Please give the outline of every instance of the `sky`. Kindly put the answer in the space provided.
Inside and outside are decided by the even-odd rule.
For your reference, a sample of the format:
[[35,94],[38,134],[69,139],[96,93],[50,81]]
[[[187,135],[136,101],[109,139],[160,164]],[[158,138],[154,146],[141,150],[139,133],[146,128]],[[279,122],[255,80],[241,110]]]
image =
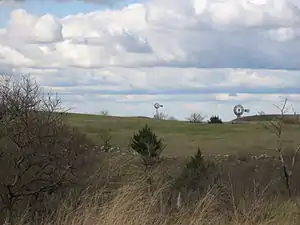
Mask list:
[[159,111],[184,121],[192,112],[199,112],[208,119],[211,115],[218,115],[224,120],[234,119],[233,107],[238,103],[251,110],[247,115],[254,115],[259,112],[274,113],[278,112],[274,104],[280,105],[285,97],[294,110],[300,111],[300,0],[145,0],[141,1],[109,0],[72,0],[16,1],[0,0],[0,72],[19,74],[29,74],[47,91],[59,94],[65,105],[74,112],[98,114],[103,110],[107,110],[114,116],[152,116],[155,112],[153,105],[157,102],[164,106]]

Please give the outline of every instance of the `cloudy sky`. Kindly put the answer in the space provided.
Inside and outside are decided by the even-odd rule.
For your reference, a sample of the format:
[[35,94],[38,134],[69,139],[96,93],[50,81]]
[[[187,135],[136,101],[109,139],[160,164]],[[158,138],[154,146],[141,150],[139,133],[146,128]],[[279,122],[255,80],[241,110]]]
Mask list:
[[250,109],[250,114],[255,114],[259,111],[270,113],[276,112],[273,104],[280,104],[283,98],[287,97],[296,110],[300,110],[300,0],[145,0],[141,1],[105,0],[68,0],[18,1],[0,0],[0,71],[29,74],[48,90],[59,93],[67,107],[71,107],[74,112],[89,113],[97,113],[106,108],[112,115],[127,116],[152,116],[154,112],[153,103],[158,102],[165,106],[160,110],[179,119],[184,119],[192,112],[200,112],[208,117],[217,114],[226,121],[235,118],[232,109],[234,105],[241,104]]

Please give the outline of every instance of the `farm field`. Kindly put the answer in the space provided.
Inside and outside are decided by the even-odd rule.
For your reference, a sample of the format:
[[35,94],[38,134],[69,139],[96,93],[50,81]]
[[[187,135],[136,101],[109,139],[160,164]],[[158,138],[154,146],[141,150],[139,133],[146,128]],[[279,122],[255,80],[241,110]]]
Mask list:
[[[131,135],[147,124],[151,127],[158,136],[163,138],[167,146],[163,153],[166,156],[173,156],[184,157],[194,154],[198,146],[199,146],[204,154],[261,154],[265,153],[270,155],[274,154],[276,139],[275,135],[264,127],[263,122],[255,123],[255,122],[239,124],[226,123],[222,124],[194,124],[182,121],[155,120],[143,117],[118,117],[94,115],[76,114],[68,114],[67,120],[73,126],[77,127],[95,142],[101,144],[102,140],[101,135],[110,128],[112,137],[112,142],[122,148],[128,147]],[[300,126],[296,125],[286,125],[284,135],[285,145],[292,148],[296,146],[295,140],[298,140]]]

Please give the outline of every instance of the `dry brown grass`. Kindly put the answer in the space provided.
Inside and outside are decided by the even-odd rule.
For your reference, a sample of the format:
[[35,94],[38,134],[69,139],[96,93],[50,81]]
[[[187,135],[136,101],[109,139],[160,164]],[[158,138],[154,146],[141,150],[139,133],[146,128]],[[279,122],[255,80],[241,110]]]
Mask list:
[[234,210],[230,210],[220,204],[219,196],[221,195],[220,190],[213,188],[209,189],[204,196],[195,203],[192,203],[182,209],[167,213],[162,214],[158,209],[158,205],[161,191],[164,186],[157,188],[150,196],[145,183],[142,179],[134,184],[125,185],[119,189],[111,200],[103,204],[100,204],[103,192],[101,190],[93,195],[84,196],[84,200],[81,204],[74,207],[71,200],[66,201],[62,204],[56,215],[50,221],[45,221],[44,225],[151,225],[234,225],[295,225],[300,223],[299,208],[291,201],[282,201],[276,198],[268,201],[261,199],[252,200],[247,198],[236,200],[231,198],[231,202]]

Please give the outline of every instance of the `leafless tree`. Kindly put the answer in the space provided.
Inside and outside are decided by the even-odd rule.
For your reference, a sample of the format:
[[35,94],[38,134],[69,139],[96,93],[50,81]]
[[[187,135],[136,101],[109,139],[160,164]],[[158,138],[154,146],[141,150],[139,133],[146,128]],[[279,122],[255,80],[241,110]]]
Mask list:
[[194,112],[195,113],[191,113],[191,115],[187,118],[189,122],[194,123],[202,123],[204,121],[205,117],[200,114],[202,113],[198,113]]
[[168,115],[162,112],[158,112],[160,113],[156,113],[153,117],[154,119],[165,120],[168,118]]
[[[280,160],[283,173],[284,177],[285,185],[288,191],[288,193],[290,197],[292,196],[291,179],[295,165],[297,161],[298,154],[300,150],[300,145],[299,145],[295,148],[292,157],[290,164],[287,159],[287,152],[285,151],[284,140],[283,136],[285,129],[285,116],[289,109],[287,106],[287,98],[285,98],[283,103],[281,106],[275,105],[273,106],[278,109],[280,113],[280,117],[276,117],[264,124],[265,127],[276,135],[276,151]],[[297,121],[299,125],[299,117]]]
[[79,175],[84,173],[83,167],[86,166],[91,158],[90,144],[85,137],[74,129],[67,126],[64,120],[65,113],[62,108],[60,99],[56,96],[46,95],[43,94],[38,84],[34,82],[29,78],[22,76],[16,79],[14,77],[2,76],[0,82],[0,193],[0,213],[5,212],[8,224],[13,224],[13,220],[16,210],[21,204],[33,206],[33,199],[37,199],[45,194],[51,194],[60,189],[78,181]]

